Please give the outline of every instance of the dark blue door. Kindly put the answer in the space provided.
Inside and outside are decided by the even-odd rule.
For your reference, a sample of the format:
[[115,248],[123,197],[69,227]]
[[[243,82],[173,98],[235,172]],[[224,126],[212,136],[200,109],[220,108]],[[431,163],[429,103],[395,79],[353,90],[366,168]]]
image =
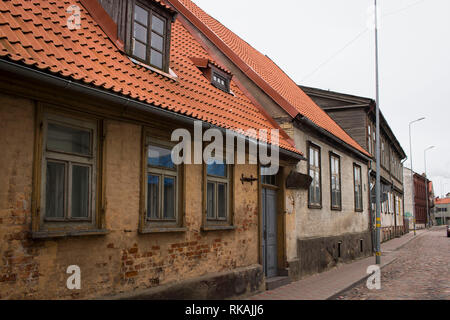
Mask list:
[[263,238],[262,244],[263,254],[263,265],[265,274],[267,278],[278,276],[277,259],[277,192],[271,189],[263,188],[262,191],[262,204],[263,226],[262,234]]

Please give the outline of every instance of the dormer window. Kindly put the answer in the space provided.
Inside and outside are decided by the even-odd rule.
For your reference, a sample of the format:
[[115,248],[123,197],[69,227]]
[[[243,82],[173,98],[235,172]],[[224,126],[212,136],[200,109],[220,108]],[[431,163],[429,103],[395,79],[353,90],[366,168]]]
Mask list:
[[227,93],[231,93],[230,88],[230,83],[232,78],[232,74],[224,68],[220,66],[215,62],[214,62],[205,58],[190,57],[191,61],[200,69],[205,77],[210,81],[212,85],[221,90]]
[[135,59],[145,64],[168,73],[169,66],[171,22],[174,20],[174,11],[171,11],[155,2],[151,1],[132,1],[132,20],[130,26],[131,34],[131,38],[129,50],[129,54]]
[[218,88],[226,92],[229,92],[229,80],[225,77],[221,75],[220,75],[216,72],[213,71],[212,76],[212,84]]

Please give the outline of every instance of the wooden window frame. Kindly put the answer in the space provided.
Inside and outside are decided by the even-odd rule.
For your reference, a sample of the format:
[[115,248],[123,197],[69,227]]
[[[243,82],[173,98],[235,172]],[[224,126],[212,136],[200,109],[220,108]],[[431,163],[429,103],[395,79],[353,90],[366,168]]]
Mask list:
[[[234,173],[235,169],[233,164],[226,164],[227,168],[227,176],[226,178],[210,175],[207,172],[207,163],[203,163],[203,188],[202,192],[203,198],[203,222],[202,231],[210,231],[231,230],[235,230],[234,221],[234,182],[235,184]],[[227,188],[226,211],[227,215],[226,218],[217,218],[218,212],[217,185],[221,183],[227,183]],[[216,202],[215,204],[216,218],[209,218],[207,215],[207,190],[208,182],[215,183],[215,196]]]
[[[230,93],[230,87],[231,79],[230,75],[223,72],[216,67],[212,65],[211,66],[211,84],[215,87],[227,93]],[[214,80],[214,77],[224,80],[225,84],[223,85]]]
[[[127,15],[127,32],[126,51],[128,55],[137,61],[156,69],[164,72],[169,73],[171,39],[171,27],[174,17],[172,14],[167,12],[155,4],[139,0],[133,0],[128,2],[128,9],[129,15]],[[143,59],[134,55],[134,27],[135,21],[134,16],[136,4],[137,5],[146,10],[149,14],[148,18],[146,52],[146,59]],[[152,30],[151,23],[152,25],[152,14],[165,21],[165,35],[163,35],[163,50],[159,51],[157,48],[155,51],[161,52],[163,56],[162,60],[163,68],[151,64],[151,38]]]
[[[354,206],[355,212],[363,212],[364,208],[363,193],[363,187],[362,174],[362,170],[361,166],[355,163],[353,165],[353,178],[354,186],[353,190],[354,194]],[[360,209],[358,206],[358,202],[356,190],[356,173],[355,169],[359,169],[360,177],[360,198],[361,196],[360,203]]]
[[[311,167],[310,162],[310,148],[317,149],[318,153],[319,167],[318,166],[319,176],[319,183],[320,197],[320,201],[317,203],[311,203],[310,198],[310,186],[308,189],[308,208],[313,209],[322,209],[323,192],[322,187],[322,172],[321,167],[322,169],[321,156],[321,147],[315,144],[310,141],[307,141],[308,159],[307,171],[309,176],[310,174]],[[314,178],[312,182],[313,184],[314,180]]]
[[[109,232],[105,229],[104,204],[103,198],[104,190],[103,178],[104,146],[103,120],[82,113],[74,112],[68,113],[58,107],[39,103],[36,109],[35,145],[34,149],[35,159],[33,164],[32,220],[31,233],[32,239],[41,239],[56,238],[72,236],[103,235]],[[67,127],[79,129],[90,132],[90,153],[85,155],[47,149],[48,123],[53,123]],[[46,217],[45,211],[46,201],[46,171],[48,162],[65,163],[65,171],[64,182],[65,186],[64,199],[64,217]],[[69,169],[74,165],[89,167],[89,185],[88,196],[89,206],[88,217],[70,217],[71,203],[71,173]]]
[[[176,145],[170,141],[170,137],[158,130],[144,127],[142,131],[141,173],[141,201],[139,232],[143,234],[178,232],[184,232],[187,230],[184,226],[185,222],[184,220],[185,170],[185,165],[176,165],[174,170],[148,165],[148,153],[151,146],[171,149]],[[175,177],[176,188],[175,189],[175,219],[162,219],[163,210],[161,201],[163,201],[163,182],[164,176]],[[158,210],[160,215],[160,219],[153,219],[148,216],[148,178],[151,174],[160,176],[160,185],[158,193],[159,199],[159,206]]]
[[[329,160],[330,180],[330,204],[331,210],[338,211],[342,211],[342,193],[341,172],[341,157],[335,153],[331,151],[329,153]],[[339,179],[336,180],[339,182],[339,206],[333,206],[333,196],[332,181],[332,177],[335,176]],[[332,159],[334,158],[338,160],[338,165],[339,169],[338,175],[332,173]]]
[[370,150],[368,150],[371,155],[375,154],[374,153],[373,150],[374,150],[372,142],[372,132],[373,128],[371,124],[369,123],[367,128],[368,132],[368,149]]

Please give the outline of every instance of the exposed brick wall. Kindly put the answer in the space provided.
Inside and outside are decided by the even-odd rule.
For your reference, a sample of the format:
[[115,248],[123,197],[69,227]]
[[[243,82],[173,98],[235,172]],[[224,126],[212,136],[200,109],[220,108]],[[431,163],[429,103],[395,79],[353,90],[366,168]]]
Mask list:
[[[105,236],[81,237],[37,241],[30,239],[31,221],[31,196],[34,135],[34,106],[32,101],[0,94],[0,149],[2,153],[0,160],[0,196],[0,299],[89,298],[126,292],[194,278],[210,273],[226,271],[258,263],[258,205],[257,184],[243,184],[238,180],[243,173],[247,176],[258,174],[256,166],[237,166],[235,172],[235,224],[238,230],[205,233],[200,230],[202,218],[201,166],[192,165],[186,167],[187,193],[185,213],[187,232],[140,235],[138,231],[140,184],[140,170],[141,126],[114,120],[106,120],[106,225],[110,233]],[[81,290],[70,291],[66,287],[68,265],[78,265],[81,269]]]
[[18,297],[15,289],[17,285],[34,287],[38,282],[39,274],[39,264],[35,257],[36,249],[27,238],[27,232],[30,225],[31,189],[34,133],[32,129],[34,125],[34,107],[31,101],[0,94],[0,149],[2,154],[0,158],[0,281],[0,298]]

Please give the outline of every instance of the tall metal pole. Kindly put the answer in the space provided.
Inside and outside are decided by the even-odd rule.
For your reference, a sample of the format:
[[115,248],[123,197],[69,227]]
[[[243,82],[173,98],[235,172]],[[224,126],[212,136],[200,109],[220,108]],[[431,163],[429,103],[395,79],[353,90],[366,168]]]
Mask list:
[[434,146],[432,146],[424,150],[424,160],[425,174],[426,192],[426,210],[428,222],[428,226],[430,227],[431,219],[430,220],[429,206],[429,202],[428,187],[427,168],[426,157],[426,153],[427,151],[432,149],[436,147]]
[[380,172],[381,168],[380,159],[380,129],[379,88],[379,70],[378,59],[379,61],[378,52],[378,21],[377,0],[374,0],[375,12],[375,51],[376,82],[376,264],[379,265],[381,264],[381,196],[380,192],[381,190],[380,185],[381,181]]
[[413,212],[414,235],[416,235],[416,216],[415,199],[414,180],[413,162],[412,153],[412,147],[411,128],[412,124],[416,122],[424,120],[425,119],[424,117],[410,122],[409,125],[409,136],[410,152],[411,172],[411,192],[412,196]]

